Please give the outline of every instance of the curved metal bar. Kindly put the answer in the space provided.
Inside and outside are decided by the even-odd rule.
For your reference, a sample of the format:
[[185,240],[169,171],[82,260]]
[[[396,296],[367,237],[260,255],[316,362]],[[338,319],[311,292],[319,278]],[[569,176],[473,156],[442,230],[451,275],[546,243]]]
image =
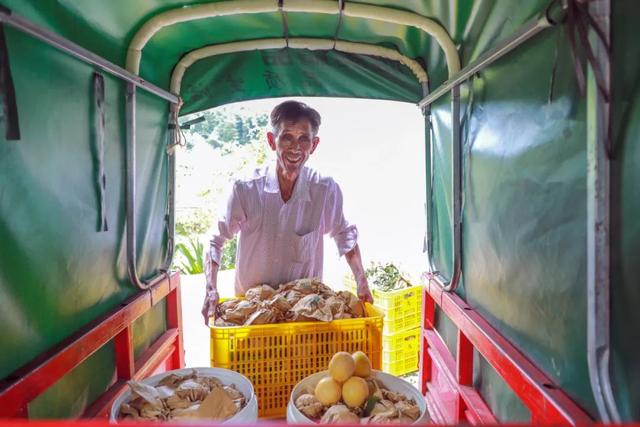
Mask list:
[[474,61],[466,66],[431,93],[423,98],[419,103],[419,107],[424,107],[431,103],[457,86],[463,83],[476,73],[485,68],[492,63],[547,28],[550,28],[554,24],[549,20],[548,13],[544,13],[541,17],[532,19],[525,24],[512,35],[493,48],[483,54]]
[[414,13],[384,7],[349,3],[342,10],[339,4],[332,0],[287,0],[280,9],[278,0],[235,0],[201,4],[168,10],[152,17],[144,23],[134,36],[129,46],[126,61],[126,69],[135,74],[139,74],[139,68],[143,49],[150,39],[164,27],[183,22],[201,19],[239,14],[276,12],[280,11],[333,14],[338,15],[342,13],[346,16],[369,19],[414,27],[434,37],[439,45],[443,50],[446,58],[449,78],[460,70],[460,62],[457,50],[453,41],[445,29],[436,21]]
[[[427,273],[431,275],[440,275],[433,258],[433,244],[432,221],[431,213],[432,209],[433,185],[433,152],[431,131],[432,127],[431,104],[427,104],[422,110],[425,120],[425,168],[426,174],[425,197],[425,210],[426,228],[424,250],[427,256]],[[423,85],[423,96],[428,96],[429,92],[429,85]]]
[[370,44],[348,42],[330,39],[291,38],[287,40],[282,38],[268,38],[212,45],[206,46],[192,51],[183,56],[173,69],[170,86],[170,90],[176,94],[180,94],[182,80],[187,69],[197,61],[210,57],[227,53],[257,50],[278,49],[287,47],[297,49],[324,50],[336,50],[349,53],[354,53],[374,56],[378,56],[397,61],[409,68],[421,84],[428,83],[428,74],[418,62],[392,49]]
[[430,104],[426,104],[423,111],[425,115],[427,128],[426,137],[427,141],[426,158],[427,179],[425,212],[427,227],[426,245],[428,269],[428,274],[436,277],[444,284],[443,289],[447,291],[454,291],[459,284],[462,274],[462,214],[461,159],[462,153],[460,127],[460,86],[454,86],[451,91],[452,97],[452,144],[451,148],[452,174],[451,184],[453,193],[451,234],[453,238],[452,256],[453,260],[453,271],[451,279],[446,279],[436,265],[433,255],[432,223],[433,169],[433,147],[431,135],[431,113]]
[[169,122],[170,126],[169,135],[169,141],[166,152],[168,159],[168,196],[166,217],[167,229],[167,251],[164,262],[160,270],[162,272],[169,272],[173,260],[175,245],[175,211],[176,165],[175,153],[172,149],[172,145],[175,138],[175,133],[179,132],[177,116],[177,112],[179,108],[179,104],[170,104],[170,115]]
[[[621,417],[615,400],[610,377],[610,298],[611,276],[610,250],[611,238],[610,234],[611,182],[611,163],[607,149],[610,137],[610,104],[598,88],[593,69],[589,67],[588,71],[587,92],[587,155],[588,175],[587,189],[588,193],[587,212],[588,223],[587,236],[588,249],[587,276],[587,357],[591,386],[601,420],[606,423],[620,423]],[[595,21],[606,38],[606,43],[610,46],[610,21],[611,7],[610,0],[596,0],[588,4]],[[595,36],[595,53],[605,81],[606,88],[610,93],[611,83],[610,54],[607,47]]]
[[455,86],[452,90],[452,146],[451,150],[452,162],[452,176],[453,202],[452,206],[453,214],[453,221],[452,226],[453,230],[453,271],[451,279],[444,286],[444,291],[454,291],[459,284],[462,273],[462,190],[461,186],[462,180],[461,159],[462,155],[461,136],[460,109],[460,86]]
[[[175,157],[170,154],[169,162],[168,215],[167,221],[168,225],[168,244],[167,253],[159,274],[146,281],[140,279],[137,272],[136,216],[136,144],[136,84],[129,82],[126,86],[126,204],[126,250],[128,275],[131,282],[141,290],[147,290],[152,287],[167,275],[172,261],[174,250],[174,221],[175,167]],[[174,103],[171,108],[176,108]]]
[[142,290],[147,290],[150,286],[142,281],[138,276],[136,262],[137,257],[136,246],[136,239],[137,235],[136,231],[135,204],[136,193],[135,189],[136,183],[136,87],[131,83],[127,83],[126,88],[126,242],[127,264],[129,279],[134,285]]

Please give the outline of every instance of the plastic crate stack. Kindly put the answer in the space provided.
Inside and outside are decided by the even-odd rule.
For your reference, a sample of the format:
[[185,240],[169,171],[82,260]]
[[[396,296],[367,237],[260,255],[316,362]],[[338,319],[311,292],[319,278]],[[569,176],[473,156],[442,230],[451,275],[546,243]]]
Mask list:
[[[418,370],[420,341],[420,328],[422,301],[422,285],[417,285],[408,288],[387,292],[372,289],[372,294],[374,298],[374,306],[384,313],[384,318],[382,352],[382,370],[393,375],[404,375]],[[356,293],[356,285],[352,278],[346,277],[345,282],[346,289]]]

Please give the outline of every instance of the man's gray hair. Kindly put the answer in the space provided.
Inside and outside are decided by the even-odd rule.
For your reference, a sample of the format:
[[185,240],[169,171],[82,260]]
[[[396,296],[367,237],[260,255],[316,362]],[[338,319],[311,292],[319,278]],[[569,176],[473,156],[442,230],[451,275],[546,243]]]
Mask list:
[[321,123],[321,116],[317,111],[306,104],[305,103],[293,100],[289,100],[281,103],[273,109],[270,115],[270,122],[273,132],[277,134],[280,132],[282,123],[285,122],[297,122],[303,119],[307,120],[310,122],[314,136],[317,135],[319,127]]

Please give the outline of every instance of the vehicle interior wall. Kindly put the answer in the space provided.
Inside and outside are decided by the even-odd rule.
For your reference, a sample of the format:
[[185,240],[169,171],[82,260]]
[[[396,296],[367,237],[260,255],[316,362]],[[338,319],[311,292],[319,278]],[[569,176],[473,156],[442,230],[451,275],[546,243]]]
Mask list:
[[[463,189],[463,282],[458,291],[499,330],[593,415],[597,416],[589,381],[586,353],[587,214],[586,99],[578,90],[569,44],[563,29],[551,29],[475,76],[462,92]],[[639,201],[637,164],[639,159],[638,94],[639,51],[633,41],[631,16],[638,12],[638,3],[614,2],[613,59],[614,81],[612,211],[612,369],[616,398],[625,419],[638,419],[640,372],[633,361],[637,350],[637,312],[629,309],[631,301],[639,301],[637,284],[638,270],[637,256],[640,227],[637,214]],[[434,250],[438,268],[451,276],[451,197],[450,172],[451,114],[450,100],[443,98],[434,108]],[[491,378],[490,367],[482,364],[479,377],[476,367],[475,383],[485,376],[497,386],[484,398],[490,403],[501,388],[499,378]],[[493,408],[500,420],[519,420],[516,402],[511,410],[502,399],[503,413]],[[440,321],[439,329],[454,342],[455,326]]]
[[[595,413],[588,377],[586,351],[586,145],[585,100],[578,91],[566,39],[561,29],[549,30],[476,75],[462,91],[463,194],[463,283],[458,291],[498,329],[584,407]],[[449,155],[451,140],[451,103],[443,100],[434,108],[435,218],[435,253],[438,266],[450,276],[450,235],[451,201]]]
[[[94,126],[95,112],[92,79],[93,68],[17,31],[5,29],[18,107],[21,135],[20,140],[5,140],[3,120],[0,148],[0,321],[4,328],[0,338],[0,378],[4,379],[15,370],[62,341],[88,323],[112,310],[138,290],[131,285],[127,274],[125,248],[125,171],[124,83],[105,74],[105,97],[104,168],[106,176],[105,202],[108,231],[99,231],[100,210],[98,186],[98,149]],[[137,113],[138,157],[137,167],[138,271],[144,278],[153,275],[166,253],[167,161],[165,152],[168,108],[166,102],[139,92]],[[114,365],[113,346],[107,345],[30,405],[31,417],[76,416],[113,382]],[[164,330],[164,304],[160,304],[134,323],[134,340],[137,354]]]

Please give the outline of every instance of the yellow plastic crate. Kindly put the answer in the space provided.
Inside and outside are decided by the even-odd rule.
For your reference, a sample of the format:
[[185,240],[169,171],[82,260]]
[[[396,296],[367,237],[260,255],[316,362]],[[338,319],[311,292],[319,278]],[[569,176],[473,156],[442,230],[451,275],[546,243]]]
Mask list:
[[297,322],[268,325],[259,325],[235,327],[210,327],[211,345],[211,366],[229,369],[245,375],[253,384],[258,400],[260,418],[283,418],[286,414],[286,408],[292,388],[302,379],[312,374],[326,369],[331,358],[338,351],[354,352],[360,350],[367,354],[374,369],[380,369],[382,356],[382,334],[383,320],[381,311],[366,303],[367,318],[337,320],[330,322]]
[[[384,315],[384,326],[383,333],[387,335],[409,330],[420,326],[422,305],[422,285],[416,285],[411,287],[388,292],[384,292],[371,288],[375,307],[380,309]],[[345,279],[345,287],[351,292],[356,293],[356,286],[355,282],[352,278],[347,276]]]
[[418,368],[420,341],[420,328],[415,328],[408,331],[383,336],[383,347],[382,370],[393,375],[401,375],[416,371]]

